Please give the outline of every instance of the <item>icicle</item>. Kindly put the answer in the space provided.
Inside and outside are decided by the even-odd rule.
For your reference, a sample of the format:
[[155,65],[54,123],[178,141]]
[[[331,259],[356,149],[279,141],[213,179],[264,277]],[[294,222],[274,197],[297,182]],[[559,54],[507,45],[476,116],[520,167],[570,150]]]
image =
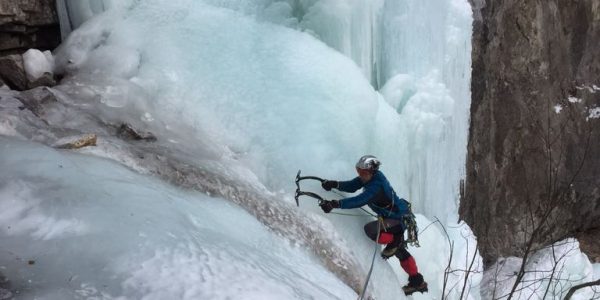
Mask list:
[[72,30],[72,26],[71,21],[69,17],[68,11],[67,4],[66,0],[57,0],[56,3],[56,9],[58,14],[61,33],[61,40],[65,40]]

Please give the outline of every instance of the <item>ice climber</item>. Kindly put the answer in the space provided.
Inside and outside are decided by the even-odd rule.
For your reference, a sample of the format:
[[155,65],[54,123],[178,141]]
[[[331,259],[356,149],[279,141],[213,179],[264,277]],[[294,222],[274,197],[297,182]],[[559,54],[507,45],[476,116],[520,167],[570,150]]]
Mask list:
[[348,209],[357,208],[367,205],[383,220],[382,224],[378,224],[379,220],[367,223],[364,227],[365,232],[368,237],[375,241],[378,235],[377,229],[394,237],[381,252],[381,256],[385,259],[395,256],[399,259],[402,269],[409,275],[408,284],[402,288],[405,294],[409,295],[417,291],[422,292],[427,291],[427,284],[418,270],[415,260],[407,250],[404,240],[404,234],[406,225],[404,221],[406,217],[414,217],[406,200],[398,197],[385,176],[379,169],[380,161],[372,155],[365,155],[360,158],[356,164],[357,178],[347,181],[323,180],[322,185],[323,189],[329,191],[334,188],[341,191],[351,193],[363,188],[362,192],[358,195],[338,200],[325,200],[320,203],[321,209],[326,213],[330,213],[333,208]]

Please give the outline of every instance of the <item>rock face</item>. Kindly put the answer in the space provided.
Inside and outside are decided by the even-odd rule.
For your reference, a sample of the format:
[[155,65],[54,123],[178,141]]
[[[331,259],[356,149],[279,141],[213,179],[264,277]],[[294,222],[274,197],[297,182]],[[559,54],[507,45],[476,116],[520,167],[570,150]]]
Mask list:
[[14,89],[21,90],[25,90],[28,85],[28,79],[27,79],[23,63],[23,59],[21,55],[14,54],[1,57],[0,55],[0,79],[10,87]]
[[[487,264],[494,262],[498,256],[523,256],[530,240],[533,249],[570,236],[584,236],[600,226],[600,117],[600,6],[599,0],[564,1],[560,0],[533,1],[513,0],[499,1],[471,0],[474,13],[472,91],[472,100],[465,189],[460,206],[460,215],[471,227],[477,236],[481,253]],[[582,247],[599,250],[600,239],[596,238],[586,242]]]
[[44,50],[51,50],[57,47],[60,42],[60,31],[58,19],[56,12],[55,0],[4,0],[0,2],[0,56],[11,54],[20,54],[30,48],[34,48]]

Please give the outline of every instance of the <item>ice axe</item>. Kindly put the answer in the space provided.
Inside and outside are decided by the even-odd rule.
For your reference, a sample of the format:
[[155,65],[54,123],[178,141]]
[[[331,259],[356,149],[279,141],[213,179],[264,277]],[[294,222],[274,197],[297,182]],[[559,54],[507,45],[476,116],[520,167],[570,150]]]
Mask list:
[[319,177],[313,176],[301,176],[301,170],[299,170],[296,177],[295,181],[297,188],[295,194],[295,200],[298,207],[299,207],[299,197],[302,196],[308,196],[316,199],[319,200],[319,205],[322,201],[326,200],[314,192],[301,191],[300,186],[300,181],[309,179],[314,180],[321,182],[321,183],[325,181],[326,180]]

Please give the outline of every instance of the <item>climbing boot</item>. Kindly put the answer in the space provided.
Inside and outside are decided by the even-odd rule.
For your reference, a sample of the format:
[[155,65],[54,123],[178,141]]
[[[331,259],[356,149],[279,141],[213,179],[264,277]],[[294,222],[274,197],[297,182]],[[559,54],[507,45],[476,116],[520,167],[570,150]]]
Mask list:
[[419,292],[423,293],[428,291],[428,286],[426,282],[424,281],[423,277],[419,272],[418,274],[413,276],[409,276],[409,283],[405,286],[402,289],[406,296],[413,294],[415,292]]

